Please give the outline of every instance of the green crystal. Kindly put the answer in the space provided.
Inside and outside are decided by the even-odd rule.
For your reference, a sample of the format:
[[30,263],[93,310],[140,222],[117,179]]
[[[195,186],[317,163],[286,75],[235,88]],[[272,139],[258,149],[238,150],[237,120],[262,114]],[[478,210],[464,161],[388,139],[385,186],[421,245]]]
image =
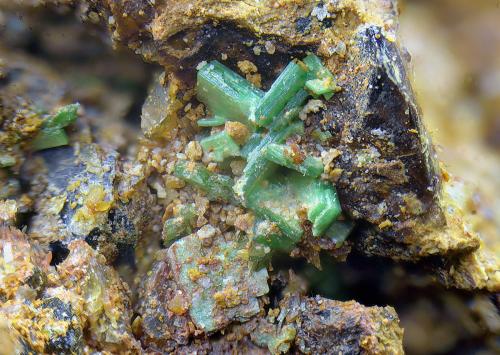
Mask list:
[[80,106],[79,104],[71,104],[63,107],[54,115],[49,117],[43,122],[41,130],[32,142],[32,148],[36,151],[66,145],[70,142],[64,128],[65,127],[75,122],[77,118],[77,112]]
[[67,145],[69,143],[69,139],[63,128],[46,129],[42,128],[38,134],[32,142],[32,147],[35,151],[47,149],[55,147]]
[[285,145],[273,144],[268,145],[263,149],[262,153],[266,159],[274,163],[297,171],[307,176],[316,177],[320,176],[324,169],[320,159],[313,157],[307,157],[301,162],[294,162],[293,152],[291,148]]
[[347,220],[337,220],[332,223],[325,232],[324,235],[325,238],[328,238],[335,242],[336,246],[340,246],[347,238],[354,228],[355,225],[353,221]]
[[[272,250],[290,251],[303,235],[305,218],[312,223],[312,235],[319,236],[325,234],[334,223],[341,212],[335,188],[332,184],[318,180],[324,169],[320,159],[292,151],[291,147],[285,144],[287,139],[295,134],[302,135],[305,127],[298,117],[309,96],[330,98],[338,89],[333,76],[317,56],[310,54],[302,61],[291,61],[266,93],[257,89],[243,78],[216,61],[208,63],[198,71],[198,97],[215,117],[199,120],[199,125],[209,127],[221,125],[227,120],[237,120],[247,125],[252,134],[245,144],[240,148],[224,130],[201,140],[202,149],[215,161],[222,163],[229,157],[240,156],[247,160],[242,175],[233,187],[237,200],[227,189],[233,184],[224,177],[224,183],[217,185],[217,193],[209,192],[215,187],[208,179],[208,170],[204,171],[199,167],[190,172],[176,168],[177,176],[205,191],[209,197],[242,204],[253,211],[262,223],[274,226],[270,232],[255,232],[252,238],[251,259],[266,260]],[[317,137],[322,141],[331,137],[325,132]]]
[[197,78],[197,96],[199,101],[205,104],[213,115],[232,120],[236,120],[244,123],[248,123],[248,118],[263,95],[262,91],[256,88],[245,79],[233,71],[217,61],[212,61],[206,64],[198,71]]
[[174,175],[179,178],[205,192],[208,198],[213,201],[218,200],[229,202],[237,203],[234,198],[232,186],[233,186],[233,182],[231,178],[227,176],[218,174],[211,172],[201,164],[181,160],[176,163],[174,170]]
[[307,76],[307,71],[300,65],[292,60],[282,72],[266,93],[255,110],[251,119],[259,126],[267,126],[271,123],[275,116],[281,112],[286,105],[296,94],[300,90],[304,87]]
[[75,122],[77,118],[77,112],[80,106],[77,102],[76,104],[71,104],[61,107],[55,115],[50,117],[46,120],[44,122],[42,126],[44,128],[63,128]]
[[183,205],[178,208],[178,212],[176,216],[165,221],[162,234],[163,238],[164,245],[168,247],[169,246],[178,239],[191,233],[195,225],[196,219],[196,212],[195,208],[193,204],[189,205]]
[[205,138],[200,141],[200,144],[203,149],[213,161],[217,162],[221,162],[225,159],[229,157],[235,157],[240,155],[239,147],[229,135],[226,131],[222,131]]
[[226,118],[216,116],[212,118],[207,118],[201,119],[197,121],[198,126],[203,127],[214,127],[224,125],[225,121],[226,123]]
[[306,64],[309,69],[307,80],[305,83],[305,87],[316,97],[322,95],[326,100],[330,99],[335,92],[339,90],[336,84],[336,81],[332,73],[324,66],[319,58],[315,54],[310,54],[304,59],[304,63]]

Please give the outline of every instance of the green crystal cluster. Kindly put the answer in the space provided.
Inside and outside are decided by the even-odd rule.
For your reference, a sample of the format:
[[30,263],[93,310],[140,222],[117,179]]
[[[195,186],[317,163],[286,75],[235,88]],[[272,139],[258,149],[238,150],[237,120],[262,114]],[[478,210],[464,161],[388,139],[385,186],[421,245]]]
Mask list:
[[32,142],[32,146],[34,150],[41,150],[66,145],[70,142],[64,128],[69,125],[75,122],[77,118],[77,112],[79,108],[80,104],[71,104],[62,107],[55,115],[49,117],[43,122],[41,130]]
[[[174,173],[177,177],[204,191],[210,200],[220,200],[242,205],[253,211],[257,218],[253,240],[253,257],[261,259],[273,250],[290,250],[304,235],[304,216],[310,222],[313,236],[322,237],[342,213],[334,185],[318,179],[325,168],[319,158],[307,156],[296,146],[287,145],[287,138],[304,133],[304,124],[298,117],[309,97],[330,99],[338,89],[333,76],[317,56],[310,54],[301,61],[295,60],[289,63],[265,93],[236,73],[217,61],[212,61],[200,67],[197,77],[197,97],[208,109],[213,116],[199,120],[200,127],[215,127],[215,132],[199,142],[210,160],[220,163],[235,157],[245,158],[246,164],[242,175],[234,185],[230,177],[211,172],[200,164],[184,161],[177,162]],[[245,142],[236,142],[222,126],[231,120],[243,123],[251,134]]]

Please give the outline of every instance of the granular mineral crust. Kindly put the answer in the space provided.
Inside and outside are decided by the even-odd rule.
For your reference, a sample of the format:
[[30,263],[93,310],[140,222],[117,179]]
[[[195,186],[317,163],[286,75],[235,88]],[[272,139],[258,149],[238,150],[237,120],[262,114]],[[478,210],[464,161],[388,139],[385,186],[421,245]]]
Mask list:
[[30,244],[26,235],[15,228],[0,226],[0,248],[3,252],[0,257],[0,298],[4,301],[20,297],[27,292],[37,294],[46,286],[47,280],[47,276],[50,258],[42,249],[35,245]]
[[167,254],[167,259],[171,268],[175,281],[186,296],[189,307],[189,314],[196,327],[207,333],[222,329],[233,321],[245,322],[258,313],[261,307],[257,298],[266,294],[269,290],[267,283],[267,270],[263,268],[256,271],[251,269],[248,259],[247,241],[245,237],[227,234],[223,236],[218,234],[212,236],[207,248],[199,234],[190,235],[179,240],[170,247]]
[[160,250],[155,257],[156,261],[151,270],[147,278],[143,281],[139,294],[139,301],[136,310],[140,318],[134,322],[139,322],[140,326],[141,341],[144,347],[148,349],[168,352],[173,351],[180,346],[188,344],[195,329],[194,325],[188,316],[189,304],[188,295],[180,289],[174,281],[171,269],[167,261],[167,250]]
[[67,246],[70,252],[65,261],[58,265],[57,270],[60,279],[59,283],[66,286],[68,290],[74,292],[80,303],[80,312],[88,323],[89,333],[88,343],[96,347],[113,352],[125,348],[130,349],[131,352],[139,352],[140,346],[138,342],[134,337],[131,330],[132,313],[130,297],[130,291],[127,286],[119,277],[115,270],[109,266],[105,265],[105,258],[99,254],[83,241],[74,241]]
[[119,278],[115,270],[105,264],[104,258],[83,241],[74,241],[68,246],[69,254],[64,262],[60,263],[56,269],[49,265],[51,257],[50,253],[44,253],[41,247],[30,241],[27,235],[15,229],[0,227],[2,252],[3,278],[4,282],[1,286],[2,300],[0,311],[1,316],[7,319],[7,326],[14,340],[17,336],[25,348],[38,353],[77,353],[100,349],[111,352],[126,348],[138,354],[140,346],[133,336],[130,327],[132,315],[128,288]]

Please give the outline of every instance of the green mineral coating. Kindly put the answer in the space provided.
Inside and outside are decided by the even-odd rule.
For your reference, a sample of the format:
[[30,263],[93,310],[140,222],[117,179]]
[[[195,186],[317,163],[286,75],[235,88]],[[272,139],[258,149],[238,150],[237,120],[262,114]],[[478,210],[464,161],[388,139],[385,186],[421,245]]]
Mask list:
[[196,212],[195,208],[193,204],[189,205],[182,205],[179,209],[178,215],[165,221],[163,229],[163,241],[165,246],[169,246],[178,239],[191,233],[196,221]]
[[220,200],[228,202],[237,203],[234,197],[233,190],[233,181],[230,177],[210,172],[206,167],[198,163],[194,163],[181,160],[177,162],[174,168],[174,175],[179,178],[205,192],[209,200],[213,201]]
[[338,88],[336,84],[336,81],[332,73],[324,66],[319,58],[315,54],[310,54],[304,59],[304,63],[306,64],[309,69],[305,86],[314,96],[318,96],[323,95],[326,100],[330,99],[334,92],[338,91]]
[[222,117],[214,116],[216,117],[200,119],[197,122],[198,126],[203,127],[214,127],[224,125],[226,121],[226,119]]
[[16,160],[15,157],[12,156],[7,154],[4,154],[0,155],[0,168],[4,168],[12,166],[16,164]]
[[213,161],[220,162],[229,157],[235,157],[240,156],[240,151],[239,147],[233,139],[229,135],[225,130],[220,132],[212,135],[202,139],[200,142],[200,144],[203,149]]
[[307,76],[307,72],[302,65],[292,61],[287,66],[281,73],[260,101],[251,118],[258,126],[267,126],[272,122],[273,118],[281,112],[285,106],[296,94],[300,90],[304,87]]
[[332,223],[325,232],[324,235],[325,238],[328,238],[335,242],[336,246],[341,246],[346,239],[352,231],[355,225],[354,221],[346,220],[337,220]]
[[197,97],[199,101],[205,104],[213,115],[246,123],[248,123],[248,118],[263,95],[263,92],[258,89],[245,79],[216,60],[204,65],[198,72],[197,77]]
[[63,128],[75,122],[77,118],[77,112],[80,106],[78,103],[64,106],[58,110],[58,112],[54,115],[49,117],[43,122],[41,130],[32,142],[32,148],[36,151],[66,145],[69,143],[68,137]]
[[[267,281],[268,274],[265,268],[257,271],[251,269],[248,259],[244,256],[247,252],[248,241],[246,237],[242,237],[229,240],[220,235],[215,238],[210,247],[204,247],[198,235],[192,234],[177,241],[169,248],[168,253],[169,262],[173,266],[174,276],[179,285],[191,299],[189,313],[193,321],[197,327],[208,333],[218,330],[233,321],[244,321],[258,313],[260,309],[257,297],[264,295],[269,292]],[[233,288],[238,294],[242,301],[226,307],[219,305],[214,297],[218,292],[224,292],[228,287]],[[211,260],[208,264],[205,260]]]
[[285,145],[273,144],[268,145],[263,149],[262,153],[266,159],[274,163],[297,171],[305,175],[309,176],[316,177],[320,176],[324,169],[324,167],[320,159],[313,157],[306,157],[302,162],[298,163],[294,162],[293,152],[291,148]]

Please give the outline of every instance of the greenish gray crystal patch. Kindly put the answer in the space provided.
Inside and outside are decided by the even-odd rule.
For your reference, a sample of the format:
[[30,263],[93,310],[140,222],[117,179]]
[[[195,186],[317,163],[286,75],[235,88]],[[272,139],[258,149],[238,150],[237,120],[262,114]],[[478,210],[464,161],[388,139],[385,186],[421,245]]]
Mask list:
[[221,329],[233,321],[246,321],[258,313],[260,309],[258,297],[266,294],[269,290],[267,282],[268,274],[265,268],[255,271],[250,267],[248,253],[248,237],[231,234],[223,236],[219,233],[207,246],[207,241],[202,239],[196,234],[189,235],[175,242],[168,250],[168,260],[173,271],[175,280],[190,298],[190,306],[189,313],[194,324],[200,329],[208,333]]

